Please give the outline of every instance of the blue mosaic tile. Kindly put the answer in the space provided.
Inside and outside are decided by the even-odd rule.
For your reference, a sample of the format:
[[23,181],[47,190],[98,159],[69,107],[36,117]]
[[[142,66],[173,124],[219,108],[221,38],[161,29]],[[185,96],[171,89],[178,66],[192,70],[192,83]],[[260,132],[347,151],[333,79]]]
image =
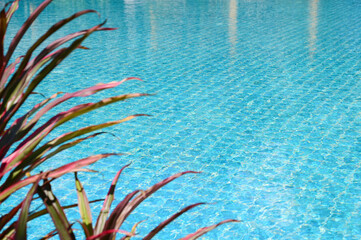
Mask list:
[[[103,135],[55,158],[45,168],[54,168],[62,161],[69,161],[95,153],[112,151],[129,153],[127,156],[109,158],[94,165],[99,174],[81,174],[89,199],[103,197],[118,169],[132,161],[131,166],[122,173],[117,190],[116,201],[134,189],[144,189],[176,172],[188,170],[203,171],[200,175],[178,179],[147,200],[126,222],[125,227],[129,230],[135,222],[146,219],[139,227],[140,237],[167,217],[187,204],[202,201],[214,203],[191,211],[166,228],[156,239],[177,239],[199,228],[229,218],[242,219],[241,223],[221,226],[218,230],[205,235],[203,239],[360,239],[361,174],[360,163],[361,141],[361,105],[360,16],[361,4],[357,1],[319,1],[315,0],[285,1],[208,0],[200,1],[111,0],[107,1],[79,1],[73,2],[55,1],[40,18],[41,28],[35,24],[18,50],[19,54],[55,19],[78,10],[95,8],[108,20],[107,26],[118,27],[117,31],[96,35],[85,43],[92,51],[80,51],[74,54],[36,90],[46,95],[59,91],[72,91],[101,82],[115,81],[129,76],[140,76],[145,82],[127,82],[120,87],[87,99],[76,99],[71,105],[99,99],[108,95],[132,92],[149,92],[157,95],[110,106],[65,125],[70,129],[121,118],[129,114],[146,113],[153,117],[140,118],[106,130],[117,136]],[[55,189],[63,205],[75,202],[73,177],[69,176]],[[24,13],[18,14],[11,24],[14,29],[22,24],[24,16],[40,1],[22,0],[20,8]],[[37,239],[46,233],[37,231],[48,218],[30,223],[30,239]],[[97,19],[91,18],[71,25],[67,32],[97,23]],[[78,211],[66,212],[73,219],[79,219]],[[102,204],[94,204],[94,211],[99,211]],[[70,105],[65,105],[56,110],[66,110]],[[35,96],[31,100],[35,102],[41,100]],[[14,197],[19,201],[21,194]],[[58,130],[52,136],[62,133]]]

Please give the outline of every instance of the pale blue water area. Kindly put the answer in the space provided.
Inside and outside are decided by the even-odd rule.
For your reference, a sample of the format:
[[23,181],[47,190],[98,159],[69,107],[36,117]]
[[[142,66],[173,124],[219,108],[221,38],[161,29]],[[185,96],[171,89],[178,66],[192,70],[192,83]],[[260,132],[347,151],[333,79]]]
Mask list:
[[[140,238],[167,217],[189,204],[204,201],[212,204],[199,207],[183,215],[159,234],[156,239],[177,239],[202,227],[230,218],[242,220],[241,223],[224,225],[200,239],[361,239],[361,229],[361,1],[355,0],[172,0],[146,0],[68,1],[56,0],[38,20],[23,43],[24,49],[58,19],[83,9],[97,9],[103,16],[99,19],[95,14],[84,17],[69,26],[60,35],[91,26],[106,18],[108,27],[118,27],[116,31],[95,34],[83,44],[92,50],[79,50],[50,75],[37,91],[49,96],[56,91],[73,91],[102,82],[109,82],[132,76],[141,77],[145,82],[131,81],[116,88],[86,99],[76,99],[56,110],[65,110],[76,104],[129,92],[148,92],[156,95],[113,105],[79,118],[66,125],[52,136],[86,125],[119,119],[131,114],[144,113],[153,116],[140,118],[106,130],[112,134],[102,135],[54,158],[45,168],[54,168],[60,164],[96,153],[123,152],[130,155],[105,159],[91,166],[100,173],[79,173],[90,200],[103,198],[115,173],[126,163],[133,163],[121,176],[117,189],[116,204],[133,189],[146,188],[172,174],[187,170],[203,171],[198,175],[188,175],[171,183],[142,204],[121,229],[129,231],[136,221],[145,220],[138,228]],[[73,176],[69,175],[55,182],[54,190],[63,205],[76,202]],[[11,26],[16,29],[40,1],[22,0],[20,8]],[[54,228],[43,219],[31,222],[29,231],[31,239],[37,239]],[[81,219],[76,209],[66,212],[72,220]],[[93,210],[95,220],[102,203],[94,203]],[[42,98],[34,96],[29,106]]]

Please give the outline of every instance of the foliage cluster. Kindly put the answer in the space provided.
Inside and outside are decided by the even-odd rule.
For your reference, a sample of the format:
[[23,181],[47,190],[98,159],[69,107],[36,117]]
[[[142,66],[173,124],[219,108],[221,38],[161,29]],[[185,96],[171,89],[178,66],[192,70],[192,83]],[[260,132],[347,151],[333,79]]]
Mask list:
[[[77,97],[86,97],[107,89],[116,87],[126,81],[138,78],[128,78],[118,82],[104,83],[71,93],[57,93],[36,104],[23,115],[15,119],[21,107],[45,77],[76,49],[88,49],[80,44],[94,32],[114,30],[103,26],[104,22],[93,27],[64,36],[50,43],[37,54],[33,54],[46,40],[64,26],[77,18],[90,13],[97,13],[93,10],[86,10],[78,12],[56,23],[43,34],[27,51],[23,56],[15,58],[13,54],[19,43],[40,13],[50,4],[52,0],[46,0],[33,11],[14,37],[5,52],[5,37],[10,20],[18,8],[19,0],[7,4],[0,13],[0,157],[1,161],[0,170],[0,206],[7,203],[8,198],[21,189],[28,188],[28,193],[18,205],[0,217],[0,239],[27,239],[27,222],[46,214],[50,215],[55,229],[47,234],[44,239],[57,235],[62,239],[75,239],[73,228],[74,224],[69,221],[65,213],[64,209],[78,206],[81,218],[79,222],[87,239],[114,239],[117,233],[121,233],[124,239],[129,239],[134,236],[138,222],[131,231],[120,230],[125,220],[139,204],[165,185],[183,175],[197,172],[189,171],[176,174],[152,186],[146,190],[136,190],[130,193],[111,211],[116,183],[125,166],[116,175],[105,198],[102,208],[95,223],[93,222],[89,204],[93,202],[88,200],[83,187],[77,176],[78,171],[88,171],[85,167],[101,159],[118,154],[108,153],[90,156],[61,166],[55,169],[42,172],[37,172],[37,167],[59,153],[76,145],[104,133],[98,131],[104,128],[130,120],[143,114],[129,116],[123,119],[92,125],[69,132],[50,140],[46,137],[54,130],[70,120],[94,110],[113,103],[129,99],[149,95],[142,93],[134,93],[110,97],[94,103],[81,104],[56,114],[40,125],[39,121],[55,107]],[[70,206],[62,206],[52,190],[51,185],[54,179],[59,178],[68,173],[75,173],[75,184],[78,197],[78,203]],[[204,203],[197,203],[183,209],[160,224],[142,239],[150,239],[170,223],[185,212]],[[227,220],[199,230],[189,235],[181,239],[195,239],[222,224],[237,220]],[[44,209],[34,212],[30,212],[29,208],[36,195],[42,200]]]

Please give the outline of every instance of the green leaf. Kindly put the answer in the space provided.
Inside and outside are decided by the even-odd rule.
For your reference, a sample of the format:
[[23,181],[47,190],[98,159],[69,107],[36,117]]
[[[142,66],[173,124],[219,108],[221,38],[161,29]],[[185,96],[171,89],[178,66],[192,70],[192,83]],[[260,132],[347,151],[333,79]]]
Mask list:
[[[29,217],[28,218],[28,222],[41,216],[48,214],[47,209],[42,209],[42,210],[35,212],[30,213]],[[8,234],[6,233],[11,233],[15,231],[16,223],[17,222],[14,222],[4,230],[0,235],[0,239],[4,239],[5,238],[4,236]],[[78,204],[74,204],[70,205],[64,206],[62,207],[64,210],[67,209],[74,208],[78,206]],[[96,203],[94,202],[104,201],[104,199],[99,199],[97,200],[93,200],[89,202],[91,203]],[[19,204],[19,210],[22,204],[22,203]],[[0,227],[0,229],[3,229],[3,227]],[[43,237],[45,239],[46,237],[47,236]],[[55,231],[57,234],[56,230]]]
[[[30,214],[29,219],[29,221],[35,219],[39,217],[47,214],[47,210],[45,209],[38,211]],[[65,206],[61,207],[65,210],[66,209],[74,208],[78,206],[78,204],[73,204]],[[99,199],[95,200],[89,201],[89,203],[93,203],[102,201],[105,199]]]
[[[3,185],[1,189],[2,189],[10,185],[15,182],[20,181],[26,174],[30,172],[39,165],[44,162],[58,153],[63,151],[76,145],[82,142],[83,141],[96,136],[100,134],[103,134],[105,132],[99,132],[101,133],[96,133],[92,135],[70,142],[66,144],[62,145],[46,156],[45,157],[32,160],[30,157],[28,158],[16,167],[10,174]],[[28,167],[27,167],[30,163],[32,165]],[[49,147],[50,151],[51,147]]]
[[86,237],[89,237],[93,235],[92,218],[89,202],[84,189],[82,185],[77,176],[77,174],[75,171],[75,183],[77,192],[78,200],[78,205],[83,224],[87,231],[85,231],[86,235]]
[[[116,155],[122,155],[120,154],[111,153],[109,154],[100,154],[92,156],[76,161],[70,163],[60,167],[54,170],[44,172],[44,176],[48,177],[49,178],[58,178],[67,173],[72,172],[81,171],[84,166],[87,166],[103,158]],[[0,203],[1,203],[8,197],[13,193],[21,188],[33,183],[34,183],[39,175],[34,175],[18,182],[13,183],[13,184],[0,192]]]
[[53,230],[40,239],[41,240],[46,240],[50,239],[58,234],[57,230]]
[[6,13],[6,17],[7,23],[8,24],[13,14],[18,8],[19,4],[19,0],[15,0],[10,7]]
[[75,240],[75,237],[70,224],[68,221],[66,216],[59,202],[53,193],[50,184],[47,180],[43,185],[38,187],[38,191],[37,192],[43,201],[46,208],[53,221],[54,224],[58,232],[59,236],[61,240]]
[[[144,222],[144,220],[139,222],[138,222],[134,224],[132,228],[131,233],[136,234],[136,230],[139,224],[143,222]],[[121,238],[121,240],[130,240],[132,236],[123,236],[125,237]]]
[[52,152],[43,157],[42,156],[47,152],[53,149],[59,145],[65,142],[85,134],[99,130],[108,127],[128,121],[136,117],[141,116],[149,116],[144,114],[139,114],[135,115],[129,116],[123,119],[86,127],[64,134],[46,143],[42,146],[37,149],[34,153],[29,156],[25,164],[19,165],[16,169],[20,168],[22,169],[28,165],[32,165],[26,171],[30,171],[37,167],[41,163],[52,157],[58,153],[75,145],[89,138],[94,137],[103,133],[97,133],[90,136],[84,138],[78,139],[74,141],[60,146]]
[[[5,61],[6,65],[20,41],[22,39],[26,32],[35,20],[44,9],[49,5],[52,0],[45,0],[35,9],[19,30],[11,42],[7,53],[6,56]],[[13,12],[17,9],[13,10],[11,11]],[[9,12],[9,17],[11,16]]]
[[38,185],[39,182],[42,176],[39,176],[37,180],[33,185],[29,191],[22,204],[21,210],[18,221],[17,222],[15,231],[15,235],[14,239],[17,240],[22,240],[27,239],[27,225],[30,205],[33,199],[33,196],[37,189]]
[[16,60],[7,67],[5,69],[2,75],[1,74],[0,85],[0,92],[2,92],[6,83],[7,82],[9,77],[13,72],[14,71],[16,66],[20,61],[22,57],[18,57]]
[[[104,22],[84,31],[83,36],[73,41],[70,46],[63,49],[59,50],[59,54],[54,54],[56,55],[49,64],[43,67],[39,73],[35,76],[29,84],[25,92],[21,91],[16,91],[13,89],[19,89],[19,83],[27,85],[25,83],[26,79],[18,78],[22,75],[15,74],[7,85],[3,92],[0,92],[0,97],[3,98],[3,103],[0,107],[0,112],[7,112],[6,118],[2,118],[0,125],[0,131],[2,131],[8,122],[22,105],[28,97],[45,77],[57,66],[72,52],[79,47],[84,40],[91,34],[96,31],[109,30],[105,28],[100,28],[106,23]],[[12,46],[14,41],[17,36],[15,37],[10,45],[8,53],[6,56],[7,57],[12,48],[12,47],[16,47],[17,43]],[[44,1],[34,12],[38,10],[44,3],[49,1]],[[21,28],[18,33],[22,33]],[[19,100],[14,102],[15,99],[19,99]],[[29,19],[32,17],[30,15]]]
[[[92,13],[97,13],[96,11],[92,10],[84,10],[79,12],[78,12],[67,18],[63,19],[55,24],[47,30],[47,32],[42,35],[28,50],[24,57],[24,59],[21,64],[18,70],[17,71],[15,78],[18,78],[19,76],[24,70],[26,68],[27,70],[33,68],[34,64],[37,65],[37,61],[35,61],[30,64],[28,64],[31,57],[34,51],[47,39],[68,23],[77,18],[85,14]],[[42,55],[40,54],[35,58],[40,60],[56,48],[52,48],[48,45],[44,50],[45,50]],[[72,38],[68,38],[64,37],[68,40],[74,39]],[[55,45],[58,47],[62,44],[58,45]],[[86,31],[82,31],[83,34]],[[45,52],[47,54],[43,55]]]
[[23,202],[21,202],[21,203],[17,205],[18,206],[12,208],[8,213],[1,216],[0,219],[0,229],[3,229],[4,226],[9,223],[21,208]]
[[[63,96],[53,101],[40,110],[27,124],[23,126],[22,122],[24,122],[35,112],[41,108],[44,104],[39,105],[39,104],[30,111],[23,116],[17,119],[8,131],[11,131],[11,128],[16,128],[21,130],[16,132],[18,137],[23,137],[29,133],[29,132],[35,125],[43,115],[56,106],[72,98],[77,97],[84,97],[89,96],[101,91],[108,89],[113,88],[129,80],[141,80],[137,78],[126,78],[120,81],[104,84],[100,84],[84,89],[77,91],[73,93],[67,93]],[[12,143],[8,137],[4,136],[6,141]],[[56,97],[54,95],[50,98]],[[16,125],[21,125],[20,127]],[[16,139],[16,141],[18,140],[20,139]],[[1,148],[3,147],[1,144]]]
[[125,166],[120,170],[118,172],[114,178],[105,200],[104,201],[103,206],[101,210],[96,223],[95,230],[94,229],[95,234],[98,234],[104,231],[104,229],[105,223],[108,217],[111,205],[114,199],[114,193],[116,185],[120,175],[124,169],[130,165],[131,164],[129,164]]
[[28,122],[29,117],[30,117],[36,112],[50,101],[55,98],[60,94],[63,92],[59,92],[54,94],[50,97],[44,100],[37,104],[23,116],[15,120],[11,127],[6,130],[2,135],[2,137],[0,141],[0,153],[1,151],[0,157],[3,158],[6,154],[9,148],[16,142],[20,140],[26,135],[28,134],[31,129]]
[[128,94],[107,98],[95,103],[82,104],[72,108],[67,111],[60,113],[53,117],[47,122],[40,127],[32,134],[20,144],[18,148],[10,155],[4,159],[1,165],[0,178],[4,175],[14,167],[20,163],[38,144],[41,140],[45,138],[52,130],[64,123],[76,117],[84,114],[91,111],[99,108],[119,101],[123,101],[127,99],[143,96],[148,96],[148,94],[141,94],[137,93],[135,94]]

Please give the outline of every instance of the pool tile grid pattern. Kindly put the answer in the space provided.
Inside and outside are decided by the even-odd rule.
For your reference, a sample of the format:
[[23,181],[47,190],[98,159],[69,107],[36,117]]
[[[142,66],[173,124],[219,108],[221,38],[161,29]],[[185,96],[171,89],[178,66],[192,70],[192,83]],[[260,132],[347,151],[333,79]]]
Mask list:
[[[168,2],[150,1],[137,1],[111,2],[111,6],[100,6],[95,2],[80,3],[79,9],[104,7],[102,12],[109,18],[109,25],[120,27],[118,31],[88,41],[93,51],[74,54],[67,65],[55,72],[49,82],[61,81],[65,84],[41,85],[39,91],[58,91],[66,86],[70,91],[81,88],[83,83],[69,79],[85,79],[88,85],[135,75],[145,79],[144,83],[130,82],[110,93],[144,91],[157,93],[157,95],[112,106],[72,123],[69,127],[82,126],[93,121],[103,122],[116,119],[129,113],[149,113],[152,117],[139,119],[110,129],[118,138],[103,136],[76,149],[79,157],[91,153],[112,151],[129,152],[130,156],[109,159],[96,164],[94,168],[101,171],[98,175],[81,175],[90,199],[104,196],[112,177],[121,166],[131,161],[133,165],[121,176],[117,198],[136,188],[144,188],[174,173],[190,169],[204,172],[196,176],[188,176],[171,184],[145,202],[126,224],[128,228],[138,219],[146,219],[139,229],[141,235],[171,214],[187,204],[202,201],[214,203],[184,215],[159,235],[158,239],[178,239],[186,233],[227,218],[242,219],[240,224],[226,225],[202,239],[356,239],[360,237],[360,178],[361,113],[360,94],[360,18],[358,12],[361,7],[357,1],[297,1],[293,3],[285,1],[254,2],[242,1],[212,1],[186,2],[174,1],[176,8],[170,8]],[[56,189],[62,202],[71,203],[75,195],[69,190],[74,184],[70,175]],[[69,159],[73,152],[66,152],[51,163],[50,167],[56,166],[59,160]],[[83,62],[75,74],[71,63]],[[54,12],[43,17],[47,19],[62,12],[54,8]],[[38,229],[42,222],[33,222],[30,229]],[[77,219],[77,210],[67,213]],[[99,212],[101,205],[95,205],[94,210]],[[43,233],[32,234],[34,240]]]

